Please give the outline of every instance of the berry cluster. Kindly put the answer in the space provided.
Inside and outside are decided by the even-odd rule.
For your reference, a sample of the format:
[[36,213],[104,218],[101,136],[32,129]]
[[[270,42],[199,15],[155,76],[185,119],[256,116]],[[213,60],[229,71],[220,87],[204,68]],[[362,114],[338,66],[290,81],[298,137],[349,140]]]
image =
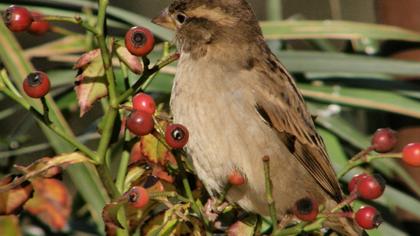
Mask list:
[[[348,188],[351,193],[343,202],[343,205],[348,205],[358,197],[368,200],[372,200],[378,198],[383,194],[385,187],[385,183],[382,177],[378,175],[371,175],[363,173],[364,174],[355,175],[349,183]],[[377,227],[382,223],[382,218],[379,212],[373,206],[363,206],[354,214],[347,214],[351,212],[332,212],[324,214],[328,217],[334,216],[339,217],[353,217],[359,226],[364,229],[372,229]],[[305,197],[295,202],[292,211],[297,218],[303,221],[311,222],[317,219],[319,212],[319,207],[317,202],[313,198]]]
[[[376,131],[373,136],[371,142],[372,143],[371,148],[379,153],[385,153],[391,151],[396,146],[397,142],[396,132],[391,129],[387,128],[381,128]],[[405,164],[416,167],[420,167],[420,143],[411,143],[406,145],[403,149],[402,154],[402,160]]]
[[[156,104],[154,100],[150,95],[143,93],[138,93],[133,97],[132,102],[133,106],[133,110],[130,114],[127,119],[127,128],[134,134],[139,136],[143,136],[151,133],[154,129],[154,125],[153,116],[156,110]],[[182,149],[187,143],[189,138],[189,134],[188,129],[184,126],[180,124],[170,124],[166,127],[165,134],[165,140],[167,144],[171,147],[175,149]]]
[[35,35],[41,35],[45,33],[49,30],[49,23],[43,19],[43,15],[38,12],[29,12],[26,8],[13,5],[10,5],[5,11],[3,16],[5,24],[11,31],[16,32],[20,32],[27,31]]
[[[370,175],[366,173],[354,175],[348,185],[348,189],[350,192],[350,199],[353,200],[357,197],[368,200],[373,200],[379,198],[383,193],[385,189],[385,180],[379,175]],[[381,224],[382,220],[380,213],[372,206],[364,206],[358,210],[355,215],[355,219],[359,226],[365,229],[372,229],[377,227]]]

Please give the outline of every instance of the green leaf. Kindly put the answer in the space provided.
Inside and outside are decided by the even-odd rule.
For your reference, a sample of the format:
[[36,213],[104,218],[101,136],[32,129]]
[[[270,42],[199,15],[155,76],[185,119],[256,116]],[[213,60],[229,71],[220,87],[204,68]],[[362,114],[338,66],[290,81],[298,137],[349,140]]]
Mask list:
[[175,229],[178,223],[178,219],[172,219],[174,220],[170,220],[163,225],[158,235],[161,236],[168,236],[172,234],[172,233]]
[[339,86],[332,86],[322,85],[316,86],[300,83],[299,86],[304,96],[316,100],[326,102],[336,103],[369,109],[381,110],[409,116],[417,118],[420,118],[420,102],[400,95],[396,93],[388,91],[359,88],[354,88]]
[[86,49],[86,37],[83,35],[70,35],[72,36],[67,36],[32,48],[25,50],[25,56],[30,58],[35,57],[45,57],[61,55],[76,53],[84,52]]
[[145,158],[151,162],[154,163],[162,164],[162,165],[166,164],[168,160],[168,156],[172,155],[171,154],[170,152],[164,144],[158,139],[154,136],[150,134],[149,135],[143,136],[141,138],[141,151]]
[[22,235],[21,230],[20,232],[19,221],[18,216],[14,215],[6,215],[4,216],[0,216],[0,235],[5,235],[5,236],[9,235],[20,236]]
[[156,77],[149,85],[147,88],[147,92],[155,92],[170,93],[172,88],[172,84],[174,77],[174,75],[165,73],[159,73]]
[[387,185],[385,189],[384,195],[379,199],[382,199],[388,205],[394,205],[399,208],[403,209],[409,212],[418,217],[420,217],[420,203],[419,199],[408,195],[395,188],[388,185]]
[[118,216],[121,208],[125,203],[122,201],[115,201],[117,202],[113,202],[106,204],[103,210],[102,215],[103,219],[105,223],[108,227],[117,227],[122,229],[124,228],[120,221],[119,220]]
[[331,132],[325,129],[319,128],[318,131],[319,133],[322,137],[326,146],[330,159],[335,167],[336,171],[346,165],[348,161],[347,157],[341,145],[337,136],[336,136]]
[[416,76],[420,75],[420,62],[408,61],[393,59],[389,59],[374,57],[355,55],[340,53],[305,51],[277,51],[275,53],[285,66],[290,72],[310,72],[333,73],[342,73],[384,75],[399,75]]
[[411,41],[416,42],[420,41],[420,34],[416,32],[392,26],[385,25],[361,23],[344,21],[333,21],[329,20],[321,21],[295,21],[289,20],[287,21],[277,21],[261,22],[261,25],[265,38],[270,40],[283,39],[323,39],[321,38],[336,39],[357,40],[366,38],[380,40],[394,40]]

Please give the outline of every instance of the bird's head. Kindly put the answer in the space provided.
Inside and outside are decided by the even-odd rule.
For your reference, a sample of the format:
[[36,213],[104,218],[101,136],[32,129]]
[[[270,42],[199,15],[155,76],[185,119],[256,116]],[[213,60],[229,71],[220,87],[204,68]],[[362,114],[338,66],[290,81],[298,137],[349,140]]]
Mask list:
[[258,25],[255,15],[246,0],[174,0],[167,8],[163,10],[159,16],[155,17],[152,21],[161,26],[175,31],[177,37],[175,37],[177,45],[185,51],[192,47],[203,46],[211,44],[216,44],[220,42],[240,44],[244,41],[248,40],[252,40],[261,35],[261,31]]

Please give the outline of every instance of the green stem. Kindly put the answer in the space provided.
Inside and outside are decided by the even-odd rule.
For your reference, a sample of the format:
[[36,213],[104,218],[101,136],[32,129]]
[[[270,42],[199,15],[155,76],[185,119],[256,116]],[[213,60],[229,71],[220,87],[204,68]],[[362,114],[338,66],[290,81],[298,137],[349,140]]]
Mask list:
[[114,126],[115,120],[117,116],[118,112],[118,105],[116,92],[115,77],[111,61],[111,57],[108,50],[103,32],[104,25],[107,5],[108,5],[108,0],[99,0],[98,14],[97,21],[97,27],[96,25],[97,34],[96,36],[101,53],[103,64],[108,85],[107,84],[110,103],[110,105],[105,113],[105,118],[102,134],[97,151],[99,159],[100,165],[105,163],[106,154],[111,138]]
[[313,222],[305,226],[303,229],[304,232],[309,232],[321,229],[323,226],[322,227],[323,222],[327,219],[325,217],[321,217],[319,218]]
[[337,178],[340,179],[352,169],[354,168],[373,161],[378,159],[389,158],[402,158],[402,153],[386,153],[388,154],[370,155],[364,155],[363,157],[355,159],[356,160],[350,160],[346,166],[341,170],[339,172],[337,175]]
[[[109,106],[105,113],[105,117],[104,126],[102,130],[102,136],[99,142],[97,153],[100,164],[97,169],[101,179],[108,193],[113,198],[120,196],[120,192],[113,181],[110,170],[106,164],[106,156],[111,139],[114,127],[114,124],[118,114],[118,105],[114,71],[112,67],[112,57],[109,53],[105,38],[104,32],[106,16],[106,11],[108,4],[108,0],[98,0],[98,11],[96,29],[96,34],[95,34],[101,53],[105,75],[107,82],[107,86],[109,98]],[[128,229],[117,229],[117,235],[120,236],[129,234]],[[121,215],[125,218],[125,210],[121,207]],[[124,223],[129,223],[124,218]]]
[[7,88],[17,96],[21,97],[21,94],[19,92],[10,80],[7,74],[6,70],[2,70],[0,74],[0,80],[2,80],[5,85],[6,87],[7,85]]
[[[123,193],[124,189],[124,185],[126,177],[128,165],[129,165],[130,157],[130,152],[126,146],[130,139],[130,135],[126,128],[125,130],[124,128],[124,144],[120,162],[117,174],[116,182],[116,186],[120,193]],[[124,77],[125,90],[129,88],[128,73],[128,69],[126,65],[121,61],[120,62],[121,69]]]
[[356,192],[353,192],[342,201],[338,204],[332,209],[331,210],[330,212],[333,213],[338,211],[344,207],[349,205],[350,204],[355,200],[358,198],[356,197],[358,197]]
[[204,222],[206,226],[206,229],[209,225],[208,221],[204,216],[202,212],[198,206],[197,205],[195,201],[187,178],[185,169],[182,162],[179,151],[175,150],[174,152],[176,161],[178,166],[180,175],[182,179],[182,183],[187,197],[191,203],[191,206],[193,210]]
[[79,16],[73,17],[61,16],[57,16],[49,15],[47,16],[43,16],[43,20],[47,21],[66,22],[75,24],[79,25],[88,31],[94,33],[94,34],[98,34],[97,30],[86,22],[87,21],[82,20]]
[[127,172],[128,165],[130,160],[130,152],[126,149],[125,144],[129,141],[130,137],[129,132],[128,133],[126,129],[124,132],[124,149],[122,154],[117,174],[116,182],[116,186],[120,193],[122,193],[124,190],[124,185]]
[[[170,57],[169,56],[170,46],[169,42],[164,42],[163,44],[163,48],[162,55],[161,59]],[[155,73],[152,75],[142,84],[141,89],[143,91],[147,89],[147,88],[157,75],[159,73]],[[158,64],[160,61],[159,59]]]
[[102,131],[102,135],[97,149],[97,153],[99,161],[101,164],[105,164],[105,159],[108,148],[111,138],[115,120],[118,114],[118,110],[114,108],[109,107],[104,116],[104,125]]
[[[152,76],[156,76],[153,74],[156,74],[159,70],[175,61],[179,59],[179,54],[175,53],[160,61],[150,69],[148,68],[147,63],[144,63],[145,69],[145,70],[141,76],[132,87],[128,89],[122,94],[118,97],[117,102],[119,104],[123,103],[127,98],[137,92],[137,90]],[[144,61],[147,59],[143,58]]]
[[21,105],[22,107],[32,113],[37,120],[41,122],[47,127],[59,136],[78,149],[90,158],[96,162],[97,162],[97,157],[95,153],[86,146],[81,143],[75,138],[74,137],[69,135],[65,132],[64,132],[54,124],[50,122],[46,122],[45,119],[44,115],[42,114],[28,103],[24,98],[18,96],[9,90],[5,89],[5,90],[1,91],[8,96],[10,98]]
[[52,123],[49,118],[49,108],[47,103],[45,97],[41,97],[41,101],[43,108],[43,115],[44,123],[46,124],[50,124]]
[[97,171],[100,178],[103,183],[105,188],[110,196],[111,199],[114,199],[120,196],[121,195],[114,183],[114,182],[109,169],[106,165],[100,164],[98,165],[97,166]]
[[294,235],[298,235],[303,232],[310,232],[321,229],[324,226],[322,225],[326,219],[326,217],[320,217],[311,223],[305,222],[301,222],[293,226],[279,231],[276,231],[272,234],[275,236],[283,236]]
[[272,183],[270,175],[270,164],[269,166],[270,159],[267,155],[263,157],[264,171],[265,181],[266,197],[268,204],[271,220],[272,220],[273,232],[276,232],[277,228],[277,224],[278,220],[277,219],[277,215],[275,206],[275,202],[273,198],[272,189]]

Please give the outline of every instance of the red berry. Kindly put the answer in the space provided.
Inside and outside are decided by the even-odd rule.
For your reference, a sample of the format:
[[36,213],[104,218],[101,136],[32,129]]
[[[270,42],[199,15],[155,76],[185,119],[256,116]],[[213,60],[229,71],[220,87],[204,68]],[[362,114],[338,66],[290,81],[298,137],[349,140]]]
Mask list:
[[10,5],[5,11],[3,17],[4,21],[6,25],[9,29],[10,30],[14,32],[21,32],[27,30],[30,26],[33,20],[31,15],[29,11],[26,8],[13,5]]
[[356,186],[357,186],[361,178],[363,178],[369,175],[365,173],[360,173],[362,174],[357,174],[353,176],[351,180],[348,184],[348,190],[350,193],[356,190]]
[[313,221],[316,219],[319,212],[318,206],[317,202],[313,199],[308,197],[305,197],[295,202],[295,204],[293,208],[293,212],[297,218],[303,221]]
[[165,135],[165,139],[168,145],[172,147],[172,148],[179,149],[183,148],[187,143],[189,138],[189,134],[188,129],[184,126],[180,124],[171,124],[166,127]]
[[382,222],[383,221],[381,216],[379,212],[373,207],[369,206],[364,206],[358,210],[355,214],[355,219],[357,223],[361,228],[366,229],[370,229],[377,228]]
[[128,30],[125,36],[125,45],[129,52],[134,55],[137,56],[141,56],[139,57],[145,56],[150,53],[153,49],[154,45],[154,37],[152,33],[149,29],[138,26],[135,26]]
[[26,94],[30,97],[35,98],[39,98],[43,97],[49,92],[50,88],[50,82],[47,74],[43,72],[39,71],[38,71],[31,73],[27,76],[23,82],[23,88]]
[[396,133],[394,130],[387,128],[382,128],[377,130],[374,134],[372,138],[371,143],[373,147],[376,152],[383,153],[391,151],[395,146],[397,142]]
[[235,170],[229,175],[228,180],[231,185],[238,186],[245,184],[246,180],[245,178],[239,171]]
[[46,33],[49,29],[49,25],[48,21],[42,20],[43,15],[41,13],[35,12],[31,12],[31,13],[33,20],[28,30],[29,33],[37,35],[42,35]]
[[134,109],[144,111],[153,115],[156,109],[156,105],[153,98],[149,95],[144,93],[139,93],[135,95],[132,100],[133,106]]
[[374,175],[372,176],[368,175],[361,178],[360,178],[356,187],[358,196],[364,199],[368,199],[370,200],[375,199],[379,197],[383,194],[385,187],[385,180],[379,175]]
[[143,111],[133,111],[128,117],[126,123],[127,121],[127,128],[134,134],[139,136],[143,136],[149,134],[153,131],[154,125],[153,119],[151,114],[148,113]]
[[404,147],[402,152],[403,154],[402,160],[407,164],[412,166],[419,167],[420,167],[420,143],[410,143]]
[[130,189],[127,196],[128,196],[128,202],[135,208],[142,208],[148,204],[150,197],[149,199],[149,194],[147,190],[145,188],[137,186],[135,186]]

